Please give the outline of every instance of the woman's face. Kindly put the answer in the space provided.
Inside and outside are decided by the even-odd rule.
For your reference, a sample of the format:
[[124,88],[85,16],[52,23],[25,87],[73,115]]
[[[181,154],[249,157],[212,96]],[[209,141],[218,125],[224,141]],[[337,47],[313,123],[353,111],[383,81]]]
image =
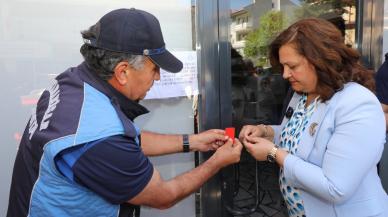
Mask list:
[[292,44],[286,44],[279,48],[279,61],[283,66],[283,78],[289,81],[293,89],[297,92],[301,92],[309,94],[315,94],[318,78],[316,73],[315,68],[312,64],[310,64],[306,58],[298,53],[294,48]]

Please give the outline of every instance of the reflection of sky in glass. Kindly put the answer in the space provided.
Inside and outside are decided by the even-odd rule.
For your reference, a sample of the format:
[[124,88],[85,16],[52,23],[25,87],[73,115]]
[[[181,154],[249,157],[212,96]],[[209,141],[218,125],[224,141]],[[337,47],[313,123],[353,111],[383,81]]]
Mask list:
[[253,0],[233,0],[229,1],[231,2],[231,9],[235,10],[239,10],[248,5],[253,3]]

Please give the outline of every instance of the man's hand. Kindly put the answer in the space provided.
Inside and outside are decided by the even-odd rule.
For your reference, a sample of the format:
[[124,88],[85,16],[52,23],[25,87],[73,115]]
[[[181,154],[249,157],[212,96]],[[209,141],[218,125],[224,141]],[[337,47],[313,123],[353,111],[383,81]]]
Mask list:
[[[232,139],[228,139],[224,145],[217,149],[215,153],[207,160],[195,168],[170,180],[166,181],[163,180],[156,168],[155,168],[151,179],[142,191],[128,202],[137,205],[144,205],[156,208],[165,209],[170,207],[179,201],[191,194],[195,191],[222,168],[228,165],[239,162],[242,148],[242,144],[236,139],[233,145]],[[209,133],[209,134],[213,134],[214,132]],[[204,134],[208,135],[208,132]]]
[[227,166],[231,164],[237,163],[240,161],[241,151],[243,146],[242,146],[241,142],[237,139],[234,140],[234,144],[231,138],[229,138],[225,144],[217,149],[217,150],[211,157],[221,168]]
[[190,149],[194,151],[198,151],[205,152],[212,150],[216,150],[221,146],[228,140],[228,136],[225,135],[225,131],[224,130],[216,129],[212,129],[196,134],[190,135],[189,138]]

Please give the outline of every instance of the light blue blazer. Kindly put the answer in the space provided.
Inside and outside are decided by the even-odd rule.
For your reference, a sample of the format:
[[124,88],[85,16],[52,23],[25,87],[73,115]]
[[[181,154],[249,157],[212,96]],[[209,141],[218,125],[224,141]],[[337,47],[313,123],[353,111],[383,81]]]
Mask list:
[[[288,154],[284,163],[284,169],[285,177],[291,185],[300,189],[307,217],[388,217],[388,197],[382,186],[377,173],[376,165],[381,157],[385,142],[385,118],[380,104],[376,97],[369,90],[358,84],[351,82],[345,85],[344,89],[336,93],[329,101],[319,104],[302,135],[295,155]],[[282,125],[274,126],[275,134],[275,143],[279,144],[280,133],[286,121],[283,121]],[[298,102],[300,95],[296,94],[290,104],[294,101]]]

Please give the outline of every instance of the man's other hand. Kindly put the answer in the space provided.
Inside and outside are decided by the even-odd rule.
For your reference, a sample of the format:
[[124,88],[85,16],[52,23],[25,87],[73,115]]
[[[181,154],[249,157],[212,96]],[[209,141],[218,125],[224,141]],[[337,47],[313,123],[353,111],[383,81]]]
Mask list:
[[190,135],[189,138],[190,149],[194,151],[198,151],[205,152],[212,150],[216,150],[221,146],[228,140],[228,136],[225,135],[225,131],[220,129],[212,129],[196,134]]
[[240,161],[241,151],[243,146],[242,146],[241,142],[237,139],[235,139],[233,144],[233,140],[229,138],[225,144],[219,148],[217,150],[212,156],[212,157],[216,163],[222,167],[220,168],[227,166],[231,164],[237,163]]

